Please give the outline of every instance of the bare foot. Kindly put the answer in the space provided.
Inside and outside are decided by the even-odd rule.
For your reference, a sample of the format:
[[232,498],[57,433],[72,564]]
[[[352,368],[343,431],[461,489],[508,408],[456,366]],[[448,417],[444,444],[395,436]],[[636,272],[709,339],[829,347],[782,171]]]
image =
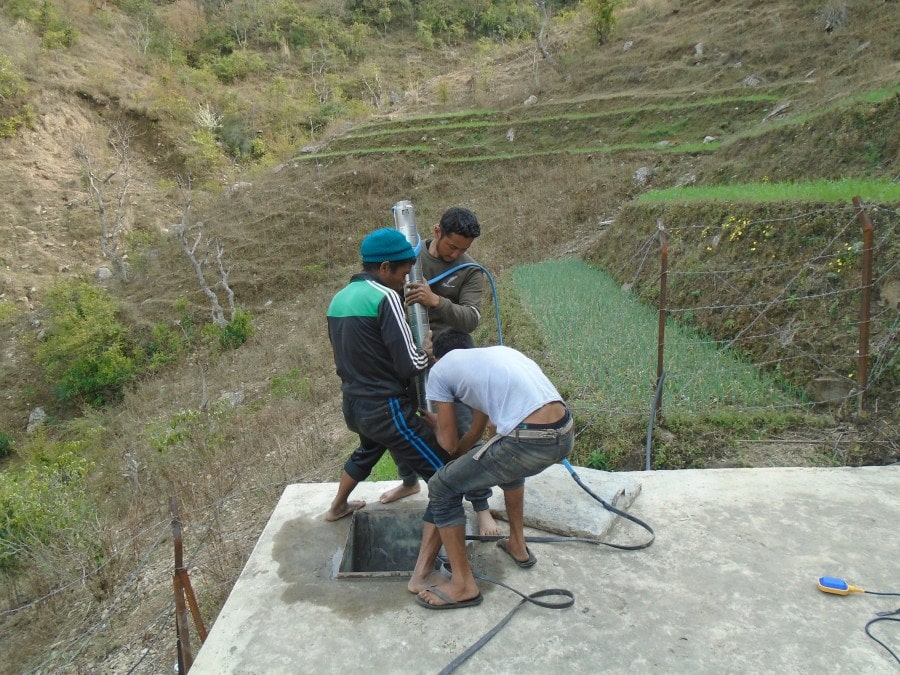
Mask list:
[[499,536],[501,532],[498,525],[492,515],[489,509],[476,512],[477,521],[479,533],[482,536]]
[[379,498],[380,503],[386,504],[420,492],[421,488],[417,481],[416,484],[412,486],[407,486],[403,484],[388,490],[381,494]]
[[349,501],[344,503],[342,507],[335,507],[334,505],[326,512],[324,517],[326,521],[332,522],[342,518],[365,506],[365,501]]
[[446,583],[447,579],[439,570],[434,570],[424,577],[418,577],[414,574],[410,579],[407,587],[409,592],[418,594],[430,587]]

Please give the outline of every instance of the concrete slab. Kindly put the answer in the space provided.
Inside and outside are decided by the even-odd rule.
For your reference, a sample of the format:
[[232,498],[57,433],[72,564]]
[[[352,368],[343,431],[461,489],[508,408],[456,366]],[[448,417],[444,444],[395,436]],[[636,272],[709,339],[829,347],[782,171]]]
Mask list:
[[[573,489],[576,484],[563,464],[556,464],[527,479],[527,498],[524,507],[524,524],[546,533],[602,540],[614,524],[618,516],[602,507],[591,495],[581,488]],[[626,512],[640,492],[641,485],[631,474],[607,472],[577,467],[576,472],[583,483],[595,494],[616,509]],[[489,504],[491,511],[500,518],[507,520],[502,489],[494,489]]]
[[[865,634],[863,627],[877,612],[897,609],[900,598],[863,594],[844,597],[822,593],[815,587],[818,576],[836,576],[871,591],[900,593],[900,466],[826,469],[796,468],[695,470],[615,474],[640,484],[640,496],[627,511],[653,525],[658,536],[652,547],[635,553],[577,543],[532,545],[539,563],[531,569],[519,569],[490,542],[477,542],[469,549],[474,568],[525,593],[551,587],[568,589],[575,594],[575,606],[561,611],[524,606],[495,637],[458,669],[458,673],[617,673],[633,671],[660,673],[898,673],[897,661]],[[438,672],[504,617],[520,598],[508,590],[482,582],[485,603],[475,608],[436,612],[417,606],[403,579],[336,580],[336,567],[348,533],[350,518],[327,524],[322,518],[337,484],[304,484],[288,486],[194,663],[191,675],[234,673],[421,673]],[[620,519],[609,536],[620,543],[640,542],[647,533]],[[899,624],[885,622],[872,628],[879,638],[900,653]],[[397,483],[365,483],[353,495],[374,504],[380,492]],[[425,504],[424,493],[382,508]]]

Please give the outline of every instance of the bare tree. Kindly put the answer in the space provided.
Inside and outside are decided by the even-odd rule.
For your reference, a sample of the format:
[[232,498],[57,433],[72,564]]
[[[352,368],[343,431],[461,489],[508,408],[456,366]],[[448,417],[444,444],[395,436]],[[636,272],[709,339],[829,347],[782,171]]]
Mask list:
[[[233,319],[236,311],[233,292],[228,283],[228,271],[223,263],[224,247],[218,240],[212,242],[205,235],[203,221],[198,221],[193,224],[189,224],[192,201],[191,182],[189,177],[186,181],[179,180],[184,202],[181,222],[172,227],[178,235],[185,253],[196,273],[200,287],[211,303],[212,322],[222,328]],[[203,268],[208,259],[211,244],[215,244],[215,254],[216,266],[219,276],[218,281],[211,287],[206,280]],[[228,313],[227,318],[215,289],[220,287],[227,297]],[[193,242],[187,238],[190,232]]]
[[147,51],[153,39],[153,35],[149,17],[145,15],[139,18],[136,25],[131,32],[131,37],[142,56],[146,56]]
[[311,84],[317,99],[320,104],[324,104],[333,98],[334,92],[332,87],[328,80],[328,76],[332,69],[333,62],[335,57],[333,48],[322,43],[319,50],[311,54],[309,61],[309,75]]
[[96,160],[87,148],[83,137],[75,153],[86,170],[90,195],[100,223],[100,251],[113,265],[120,280],[127,281],[128,273],[126,262],[127,251],[125,244],[127,206],[132,177],[130,161],[131,145],[136,136],[133,125],[123,121],[117,121],[108,126],[107,145],[112,149],[116,166],[110,170],[99,165],[104,162]]
[[[363,84],[368,91],[372,99],[373,105],[376,109],[380,109],[382,105],[383,95],[383,85],[378,67],[374,65],[368,69],[361,72],[361,79]],[[371,75],[372,82],[369,81],[369,75]]]
[[556,59],[549,50],[545,42],[545,35],[549,19],[549,15],[546,6],[545,0],[537,0],[536,3],[541,12],[542,18],[540,29],[536,39],[538,48],[543,58],[548,61],[554,69],[559,69],[559,65]]

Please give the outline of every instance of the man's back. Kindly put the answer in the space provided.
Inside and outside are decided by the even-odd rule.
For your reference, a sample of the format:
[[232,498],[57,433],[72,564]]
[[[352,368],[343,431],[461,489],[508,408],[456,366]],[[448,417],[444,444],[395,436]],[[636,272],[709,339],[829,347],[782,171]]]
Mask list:
[[427,355],[416,348],[406,319],[405,310],[398,294],[380,283],[370,275],[363,273],[353,276],[350,284],[335,295],[327,311],[328,329],[337,372],[342,381],[342,391],[348,395],[369,398],[379,398],[406,394],[410,378],[427,367]]
[[443,356],[431,369],[427,387],[428,400],[448,402],[458,398],[467,405],[488,415],[500,434],[507,434],[532,412],[547,403],[561,399],[557,390],[535,362],[517,350],[502,345],[482,348],[456,349]]

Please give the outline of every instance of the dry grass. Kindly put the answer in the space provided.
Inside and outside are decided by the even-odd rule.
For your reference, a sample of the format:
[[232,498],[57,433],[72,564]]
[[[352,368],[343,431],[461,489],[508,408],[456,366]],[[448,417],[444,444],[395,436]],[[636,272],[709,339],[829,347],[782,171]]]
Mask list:
[[[174,661],[171,579],[172,551],[167,498],[177,497],[185,526],[186,558],[207,624],[215,618],[283,488],[291,482],[334,480],[354,442],[341,419],[340,398],[323,317],[328,300],[356,268],[356,247],[365,231],[391,223],[390,205],[403,198],[415,202],[420,230],[427,232],[449,204],[472,207],[485,227],[472,252],[501,282],[501,303],[513,302],[503,276],[514,264],[585,252],[638,189],[631,179],[638,167],[652,164],[659,187],[669,187],[687,173],[715,175],[716,166],[699,157],[642,152],[510,160],[501,162],[432,166],[415,157],[292,163],[243,176],[253,187],[229,193],[237,173],[216,177],[219,189],[196,194],[196,215],[225,245],[238,301],[253,313],[257,334],[237,351],[215,354],[202,350],[128,391],[122,406],[91,418],[103,431],[96,480],[98,517],[109,562],[103,568],[53,574],[51,560],[39,574],[5,580],[1,636],[11,656],[0,669],[6,672],[169,672]],[[826,34],[815,18],[822,2],[768,2],[749,10],[735,3],[638,0],[625,15],[606,47],[593,46],[573,24],[557,27],[549,37],[560,57],[561,73],[539,59],[530,45],[511,45],[490,62],[461,48],[454,54],[430,54],[412,45],[373,45],[371,54],[393,78],[386,87],[409,94],[391,114],[472,107],[517,107],[532,93],[542,102],[606,97],[619,103],[668,92],[685,98],[747,92],[740,82],[750,73],[762,74],[771,90],[788,92],[796,110],[809,110],[836,97],[896,80],[897,19],[885,2],[855,2],[841,30]],[[180,297],[199,321],[209,310],[175,241],[162,233],[181,216],[181,195],[171,187],[179,151],[146,113],[150,88],[128,41],[125,21],[106,34],[86,30],[83,45],[71,55],[38,51],[14,26],[0,25],[3,49],[13,48],[37,90],[38,129],[4,143],[0,173],[0,236],[3,240],[2,292],[21,312],[0,329],[6,347],[0,371],[3,428],[21,429],[31,407],[50,398],[30,359],[42,293],[57,277],[92,273],[101,263],[71,146],[73,136],[94,131],[111,110],[127,108],[147,132],[138,165],[140,179],[132,208],[149,244],[135,256],[142,262],[134,284],[109,287],[128,304],[127,315],[146,325],[175,319],[173,306]],[[816,454],[746,443],[735,450],[739,463],[800,462]],[[506,338],[528,349],[541,350],[540,337],[504,304]],[[309,381],[303,394],[278,397],[272,381],[294,372]],[[179,428],[187,434],[161,452],[154,447],[185,411],[195,415]],[[240,405],[217,404],[223,393],[242,394]],[[782,147],[777,161],[788,168],[794,158],[790,147]],[[191,9],[179,1],[167,10],[182,17]],[[211,404],[207,415],[197,413],[204,394]],[[753,167],[751,156],[734,157]]]

